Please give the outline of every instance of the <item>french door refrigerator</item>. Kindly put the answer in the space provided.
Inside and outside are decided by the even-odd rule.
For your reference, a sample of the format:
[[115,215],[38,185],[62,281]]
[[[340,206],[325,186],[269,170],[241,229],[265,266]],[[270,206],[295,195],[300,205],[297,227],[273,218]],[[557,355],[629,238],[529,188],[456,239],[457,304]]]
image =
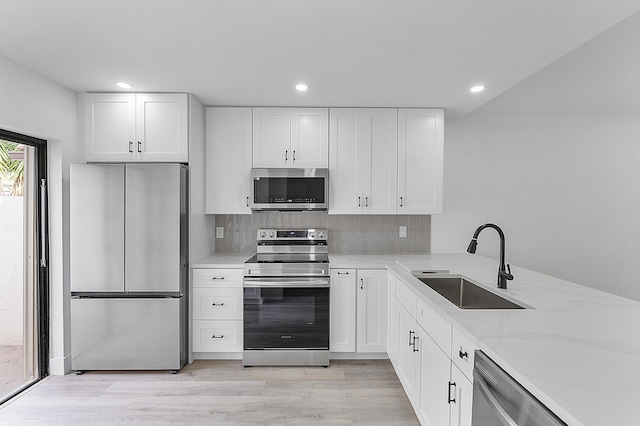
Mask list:
[[179,164],[72,164],[70,170],[70,246],[71,324],[71,367],[75,370],[123,370],[162,369],[177,371],[185,364],[187,355],[187,225],[187,166]]

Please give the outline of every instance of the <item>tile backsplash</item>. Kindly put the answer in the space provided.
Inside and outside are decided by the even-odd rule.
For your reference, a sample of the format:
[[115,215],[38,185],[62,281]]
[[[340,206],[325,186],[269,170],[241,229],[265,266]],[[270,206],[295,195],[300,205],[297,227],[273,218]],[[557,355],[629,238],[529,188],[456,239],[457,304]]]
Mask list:
[[[325,212],[258,212],[250,215],[215,215],[215,226],[224,228],[224,239],[215,239],[215,253],[251,253],[256,251],[256,231],[261,228],[292,229],[325,228],[329,230],[328,244],[331,253],[371,254],[395,254],[430,253],[430,216],[426,215],[329,215]],[[399,226],[407,226],[407,238],[399,238]],[[215,238],[215,229],[209,229],[209,238]]]

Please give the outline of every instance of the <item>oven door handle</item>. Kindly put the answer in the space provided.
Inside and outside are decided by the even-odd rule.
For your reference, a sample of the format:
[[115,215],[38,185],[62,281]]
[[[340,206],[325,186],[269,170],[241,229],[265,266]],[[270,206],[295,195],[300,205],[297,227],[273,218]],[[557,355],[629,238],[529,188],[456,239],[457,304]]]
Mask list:
[[330,281],[328,278],[306,279],[293,279],[291,280],[287,279],[269,278],[271,279],[263,278],[244,278],[244,287],[247,288],[273,287],[290,288],[326,288],[330,287]]

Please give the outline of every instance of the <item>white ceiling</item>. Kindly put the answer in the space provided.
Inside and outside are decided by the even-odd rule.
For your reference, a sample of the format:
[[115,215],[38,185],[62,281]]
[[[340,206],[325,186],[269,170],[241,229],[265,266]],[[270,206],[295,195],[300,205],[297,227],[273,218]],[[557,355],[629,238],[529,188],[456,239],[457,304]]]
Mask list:
[[[76,92],[116,91],[115,82],[122,80],[132,83],[134,92],[187,92],[195,94],[205,105],[288,106],[367,106],[444,107],[448,116],[465,115],[640,9],[640,0],[286,0],[0,0],[0,54]],[[311,87],[304,95],[294,91],[294,84],[303,81]],[[469,94],[469,88],[480,82],[488,88],[481,94]]]

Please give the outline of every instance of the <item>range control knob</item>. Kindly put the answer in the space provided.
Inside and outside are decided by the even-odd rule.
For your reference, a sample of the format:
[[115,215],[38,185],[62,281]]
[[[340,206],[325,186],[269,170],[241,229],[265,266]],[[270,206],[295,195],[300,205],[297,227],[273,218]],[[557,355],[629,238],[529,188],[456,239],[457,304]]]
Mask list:
[[315,238],[315,232],[313,231],[309,231],[308,236],[310,238]]
[[270,231],[269,233],[269,237],[271,238],[275,238],[275,233],[274,231]]
[[266,232],[262,231],[259,234],[260,238],[265,238],[266,236]]
[[318,236],[320,239],[324,239],[324,237],[325,237],[323,232],[321,230],[318,235]]

